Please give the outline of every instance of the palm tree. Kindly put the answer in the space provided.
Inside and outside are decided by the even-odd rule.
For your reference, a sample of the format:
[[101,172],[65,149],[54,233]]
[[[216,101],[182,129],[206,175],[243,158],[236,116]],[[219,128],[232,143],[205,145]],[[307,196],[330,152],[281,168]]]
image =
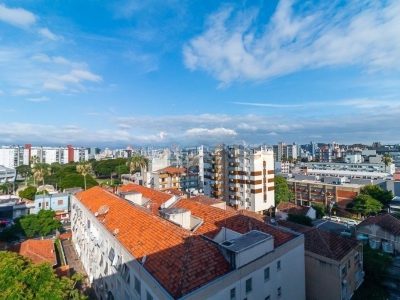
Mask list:
[[137,154],[134,154],[128,162],[129,169],[131,174],[133,174],[136,170],[140,169],[140,172],[143,179],[143,185],[144,183],[144,174],[146,171],[148,166],[149,160],[145,156]]
[[86,191],[87,187],[86,180],[86,176],[92,172],[92,165],[89,163],[85,163],[87,164],[78,164],[76,167],[77,172],[83,176],[84,178],[84,188]]
[[45,164],[37,163],[35,164],[34,164],[32,168],[33,175],[34,181],[35,179],[38,184],[41,180],[44,187],[44,181],[45,177],[48,173],[48,166]]
[[382,161],[385,165],[385,172],[387,172],[387,168],[392,162],[392,158],[390,154],[384,154],[382,157]]

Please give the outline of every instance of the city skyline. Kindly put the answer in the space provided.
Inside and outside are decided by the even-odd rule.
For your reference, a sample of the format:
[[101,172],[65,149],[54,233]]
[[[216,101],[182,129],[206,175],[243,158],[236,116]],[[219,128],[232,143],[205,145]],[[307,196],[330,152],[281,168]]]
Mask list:
[[0,122],[0,144],[98,145],[102,146],[179,144],[184,145],[229,143],[274,144],[279,141],[305,143],[311,140],[344,143],[371,142],[398,143],[396,137],[400,127],[397,116],[400,112],[399,72],[400,52],[400,6],[399,2],[329,3],[290,1],[258,1],[253,3],[230,1],[218,2],[210,1],[186,2],[170,0],[139,3],[135,1],[97,2],[4,1],[0,6],[0,98],[2,118]]

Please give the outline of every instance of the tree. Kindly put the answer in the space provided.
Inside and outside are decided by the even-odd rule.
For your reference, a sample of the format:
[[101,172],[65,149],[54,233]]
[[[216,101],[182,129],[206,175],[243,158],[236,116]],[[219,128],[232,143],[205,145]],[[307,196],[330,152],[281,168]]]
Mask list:
[[19,197],[26,199],[33,200],[34,200],[37,190],[37,188],[33,186],[28,186],[23,190],[19,192]]
[[77,282],[66,277],[58,278],[49,264],[34,264],[27,259],[15,253],[6,251],[0,251],[0,287],[2,299],[52,299],[56,300],[71,299],[88,299],[74,288]]
[[38,185],[39,182],[42,181],[42,185],[44,185],[44,180],[46,175],[50,174],[50,170],[51,170],[49,165],[44,163],[35,163],[32,168],[33,176],[36,181],[37,185]]
[[[78,187],[85,188],[85,181],[83,175],[78,174],[74,173],[69,173],[60,178],[59,188],[63,189],[70,188],[74,188]],[[86,188],[90,188],[98,185],[98,181],[94,180],[92,176],[88,175],[86,177]]]
[[92,172],[92,165],[89,163],[85,163],[87,164],[80,164],[76,166],[76,171],[84,177],[84,189],[85,191],[87,187],[86,180],[86,176]]
[[28,165],[21,165],[17,167],[16,168],[17,174],[21,175],[25,180],[25,184],[27,187],[27,180],[28,178],[32,173],[31,167]]
[[61,229],[61,224],[59,220],[55,219],[55,212],[50,210],[39,210],[38,214],[28,215],[24,216],[17,220],[16,226],[20,227],[22,232],[26,237],[30,238],[38,236],[46,236],[57,230]]
[[355,213],[362,214],[360,215],[367,216],[373,214],[375,214],[381,211],[383,206],[382,203],[375,199],[369,195],[365,194],[360,194],[354,198],[353,202],[352,202],[347,205],[347,208]]
[[310,226],[310,227],[313,226],[312,223],[312,219],[309,217],[304,215],[288,214],[288,216],[287,220],[289,221],[303,225]]
[[128,161],[130,173],[132,174],[138,170],[140,170],[141,175],[143,180],[143,183],[145,183],[145,180],[144,175],[145,177],[145,172],[148,166],[149,160],[145,157],[142,155],[137,154],[133,155],[129,162]]
[[323,205],[318,203],[314,203],[310,206],[316,210],[316,218],[320,219],[324,217],[325,215],[325,210]]
[[385,165],[385,172],[387,172],[387,168],[392,162],[392,158],[390,154],[384,154],[382,157],[382,161]]
[[280,176],[275,176],[274,183],[275,181],[275,206],[276,206],[281,202],[285,202],[289,201],[293,199],[293,194],[289,189],[287,182],[287,181],[284,177]]
[[381,202],[384,206],[388,206],[390,202],[393,198],[394,197],[392,192],[391,191],[387,191],[383,190],[380,186],[370,184],[363,187],[360,192],[362,194],[368,195],[377,200]]

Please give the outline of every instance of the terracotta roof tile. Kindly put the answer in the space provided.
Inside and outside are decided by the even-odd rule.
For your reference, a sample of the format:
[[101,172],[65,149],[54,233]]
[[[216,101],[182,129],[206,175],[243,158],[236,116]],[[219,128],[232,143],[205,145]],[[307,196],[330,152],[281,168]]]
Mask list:
[[211,198],[203,195],[200,195],[196,196],[189,198],[190,200],[195,201],[208,205],[214,205],[219,203],[223,203],[225,202],[214,198]]
[[185,168],[179,167],[174,167],[170,166],[156,171],[158,173],[166,173],[171,175],[178,174],[185,174],[187,172]]
[[391,233],[395,235],[400,235],[400,220],[391,215],[387,213],[383,214],[381,214],[374,216],[369,217],[360,223],[357,227],[361,227],[366,225],[370,225],[374,224]]
[[117,237],[121,244],[138,260],[146,256],[145,267],[172,296],[179,297],[195,289],[230,271],[229,265],[217,248],[210,242],[197,235],[192,236],[189,232],[157,216],[130,204],[117,196],[98,187],[94,187],[84,192],[79,193],[75,196],[94,214],[102,205],[106,205],[110,208],[103,218],[104,226],[111,232],[118,228]]
[[25,241],[18,245],[14,246],[11,250],[12,250],[27,258],[31,259],[33,263],[48,263],[53,266],[57,264],[57,261],[54,246],[54,241],[49,239],[43,240],[38,240],[30,239]]
[[360,244],[359,242],[352,238],[346,238],[331,232],[329,232],[313,227],[306,226],[291,222],[282,220],[283,221],[277,221],[279,225],[304,234],[305,240],[305,250],[312,252],[317,254],[334,260],[339,261]]
[[289,214],[300,215],[306,215],[310,208],[309,207],[301,206],[295,204],[290,202],[282,202],[278,204],[277,209],[280,211],[285,212]]
[[144,197],[150,200],[151,204],[151,209],[154,214],[158,214],[158,211],[162,204],[163,204],[167,201],[172,198],[173,195],[142,186],[137,184],[130,183],[130,184],[120,186],[118,189],[118,192],[123,193],[132,192],[141,193],[143,197]]
[[278,229],[264,222],[261,216],[247,211],[241,211],[227,210],[207,205],[188,199],[182,199],[173,206],[190,210],[193,215],[202,219],[204,223],[197,229],[196,233],[205,235],[212,238],[224,227],[243,234],[251,230],[259,230],[274,236],[275,248],[285,243],[295,237],[295,235]]

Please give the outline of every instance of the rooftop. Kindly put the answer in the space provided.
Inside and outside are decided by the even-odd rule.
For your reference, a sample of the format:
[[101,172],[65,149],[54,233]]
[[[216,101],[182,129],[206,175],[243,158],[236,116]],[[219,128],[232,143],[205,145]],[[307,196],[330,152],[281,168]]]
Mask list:
[[393,216],[387,213],[383,213],[385,214],[381,214],[374,216],[369,217],[360,223],[357,227],[358,228],[368,225],[376,225],[389,232],[395,235],[400,235],[400,220]]
[[282,220],[278,222],[279,225],[304,234],[305,238],[305,250],[337,261],[341,261],[349,252],[360,244],[355,239],[343,237],[334,233],[325,231],[314,227],[310,227],[287,221]]
[[29,239],[13,247],[13,251],[18,253],[23,256],[29,258],[34,263],[48,263],[53,266],[57,265],[57,261],[54,246],[54,241],[50,239],[41,240]]
[[170,166],[165,168],[155,171],[160,174],[163,173],[164,173],[172,175],[179,174],[185,174],[186,172],[186,168],[178,167],[174,167]]
[[310,207],[300,206],[295,204],[291,202],[282,202],[278,204],[277,209],[280,211],[285,212],[289,214],[300,215],[306,215],[307,213],[310,209]]
[[272,239],[272,236],[256,230],[252,230],[235,239],[223,242],[222,245],[227,249],[234,252],[240,252],[244,250],[250,246],[260,243],[266,240]]
[[151,206],[151,211],[156,214],[158,214],[158,211],[161,206],[167,201],[173,197],[173,195],[168,193],[162,192],[142,186],[137,184],[131,183],[129,184],[120,186],[117,191],[121,194],[128,193],[138,193],[142,194],[142,196],[150,201],[152,205]]
[[[189,210],[193,216],[203,219],[203,223],[193,232],[187,230],[143,209],[131,205],[117,196],[99,187],[95,187],[75,195],[93,214],[99,210],[101,206],[107,205],[108,213],[98,216],[108,231],[113,232],[118,229],[116,237],[125,248],[139,261],[146,255],[146,262],[144,266],[161,285],[174,297],[180,297],[233,270],[213,241],[209,241],[224,227],[242,234],[255,230],[260,231],[263,236],[270,235],[274,236],[275,248],[298,236],[264,223],[261,217],[254,218],[247,212],[237,212],[233,210],[225,210],[187,199],[182,199],[175,203],[171,208]],[[127,186],[123,190],[128,190]]]

